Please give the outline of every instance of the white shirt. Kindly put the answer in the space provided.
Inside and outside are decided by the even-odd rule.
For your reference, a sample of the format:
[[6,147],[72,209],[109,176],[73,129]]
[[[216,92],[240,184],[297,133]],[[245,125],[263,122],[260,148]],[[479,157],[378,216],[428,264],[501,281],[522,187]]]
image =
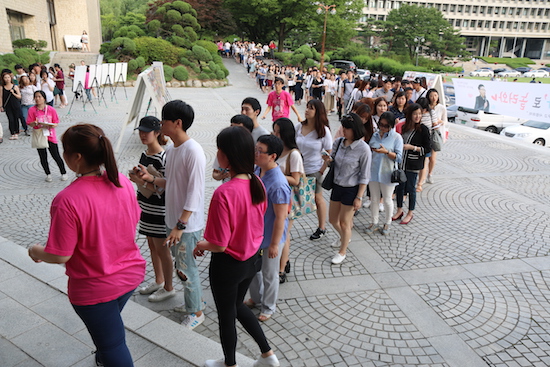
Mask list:
[[306,174],[318,173],[324,163],[321,153],[323,149],[328,151],[332,149],[332,136],[328,127],[325,127],[325,136],[319,139],[316,130],[312,130],[307,136],[302,135],[302,124],[300,122],[295,126],[296,130],[296,142],[303,158],[304,168]]
[[40,86],[41,90],[45,93],[46,97],[46,102],[48,103],[54,100],[54,95],[52,90],[50,90],[50,87],[55,87],[55,83],[50,79],[47,79],[45,83],[43,80],[40,80]]
[[190,139],[178,147],[170,146],[166,147],[166,166],[165,170],[166,184],[166,208],[165,223],[170,229],[175,227],[184,210],[192,212],[184,232],[189,233],[198,231],[204,229],[204,207],[205,185],[206,158],[203,150],[200,144],[193,139]]
[[298,172],[302,174],[305,173],[303,161],[301,154],[298,150],[294,150],[289,154],[291,155],[287,154],[278,158],[277,162],[283,173],[283,174],[287,175],[287,162],[289,163],[290,173]]

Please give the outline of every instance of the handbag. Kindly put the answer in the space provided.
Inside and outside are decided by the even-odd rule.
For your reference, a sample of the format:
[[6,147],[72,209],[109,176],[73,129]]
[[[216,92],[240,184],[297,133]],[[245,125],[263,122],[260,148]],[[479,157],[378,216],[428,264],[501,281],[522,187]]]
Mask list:
[[[150,198],[153,194],[158,193],[140,185],[137,185],[137,188],[140,193],[146,198]],[[151,164],[150,163],[147,167],[147,172],[151,175],[158,178],[163,178],[162,174]]]
[[432,150],[437,152],[441,150],[443,142],[443,139],[441,133],[438,129],[433,129],[431,135],[431,146]]
[[42,128],[38,128],[40,129],[32,129],[31,146],[33,148],[37,149],[41,149],[48,148],[49,145],[47,136],[45,136]]
[[[296,219],[302,216],[316,211],[315,195],[316,183],[315,177],[308,177],[302,174],[298,186],[291,186],[292,188],[290,208],[288,218],[292,220]],[[292,149],[288,155],[286,166],[285,175],[290,176],[290,154],[297,149]]]
[[401,184],[406,182],[407,178],[404,170],[400,168],[397,162],[394,162],[395,168],[391,175],[391,183],[399,183]]
[[[327,190],[331,190],[333,186],[334,182],[335,168],[336,165],[334,160],[333,160],[330,165],[329,170],[322,183],[322,187]],[[340,138],[340,140],[336,147],[336,149],[334,153],[334,159],[336,156],[336,154],[344,138]]]

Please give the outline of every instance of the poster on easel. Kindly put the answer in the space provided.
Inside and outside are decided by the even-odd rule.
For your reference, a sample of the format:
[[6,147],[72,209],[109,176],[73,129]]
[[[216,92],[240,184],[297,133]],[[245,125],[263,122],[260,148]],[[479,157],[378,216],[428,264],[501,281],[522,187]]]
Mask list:
[[102,64],[101,66],[102,68],[101,72],[102,76],[100,84],[103,85],[111,85],[114,83],[115,79],[115,66],[114,62],[109,64]]
[[116,63],[115,66],[115,73],[114,82],[116,83],[123,82],[127,82],[128,64],[126,63]]
[[126,127],[133,122],[136,127],[139,121],[139,115],[145,98],[149,100],[149,106],[155,107],[157,117],[161,118],[160,114],[164,105],[172,99],[168,92],[163,74],[163,67],[161,62],[156,62],[138,75],[134,88],[134,92],[129,109],[123,122],[119,136],[115,148],[115,153],[119,150]]
[[76,66],[74,76],[72,90],[73,92],[77,92],[77,90],[80,83],[83,89],[85,85],[85,83],[87,66],[83,65],[85,66],[79,65],[81,66]]
[[440,97],[440,101],[445,101],[445,96],[442,77],[440,74],[436,74],[423,72],[411,71],[406,71],[403,76],[403,80],[409,80],[411,81],[418,77],[426,77],[427,90],[433,88],[437,90]]
[[94,80],[95,79],[99,87],[100,84],[102,72],[102,65],[100,64],[91,64],[93,65],[89,65],[89,79],[91,84],[93,84]]

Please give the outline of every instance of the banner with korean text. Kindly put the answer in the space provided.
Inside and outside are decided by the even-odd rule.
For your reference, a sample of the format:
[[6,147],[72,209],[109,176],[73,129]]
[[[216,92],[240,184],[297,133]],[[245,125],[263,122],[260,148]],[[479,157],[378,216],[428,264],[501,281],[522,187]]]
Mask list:
[[456,105],[481,110],[488,112],[520,118],[545,122],[550,122],[550,84],[506,82],[490,81],[458,78],[454,78],[453,83],[455,90]]

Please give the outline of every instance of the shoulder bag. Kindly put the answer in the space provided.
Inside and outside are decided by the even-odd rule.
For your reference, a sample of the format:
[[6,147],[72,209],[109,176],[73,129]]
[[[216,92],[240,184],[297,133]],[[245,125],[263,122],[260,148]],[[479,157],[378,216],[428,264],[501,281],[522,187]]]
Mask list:
[[[292,190],[291,199],[291,207],[289,213],[288,218],[292,220],[296,219],[306,214],[312,213],[316,211],[315,195],[316,183],[315,177],[308,177],[303,174],[302,173],[298,186],[291,186]],[[293,151],[297,151],[297,149],[292,149],[289,154],[286,163],[285,175],[290,176],[290,156]]]
[[336,149],[334,153],[334,159],[330,164],[329,170],[322,183],[322,187],[327,190],[331,190],[333,186],[334,183],[335,167],[336,166],[335,161],[336,154],[344,138],[340,138],[339,142],[336,147]]
[[430,138],[432,150],[437,152],[440,151],[443,143],[443,139],[438,127],[437,129],[433,128],[433,120],[431,112],[430,115],[432,122],[432,129]]
[[405,172],[402,168],[400,168],[397,162],[394,162],[394,166],[395,168],[391,175],[391,182],[394,183],[404,183],[408,180],[407,179]]

